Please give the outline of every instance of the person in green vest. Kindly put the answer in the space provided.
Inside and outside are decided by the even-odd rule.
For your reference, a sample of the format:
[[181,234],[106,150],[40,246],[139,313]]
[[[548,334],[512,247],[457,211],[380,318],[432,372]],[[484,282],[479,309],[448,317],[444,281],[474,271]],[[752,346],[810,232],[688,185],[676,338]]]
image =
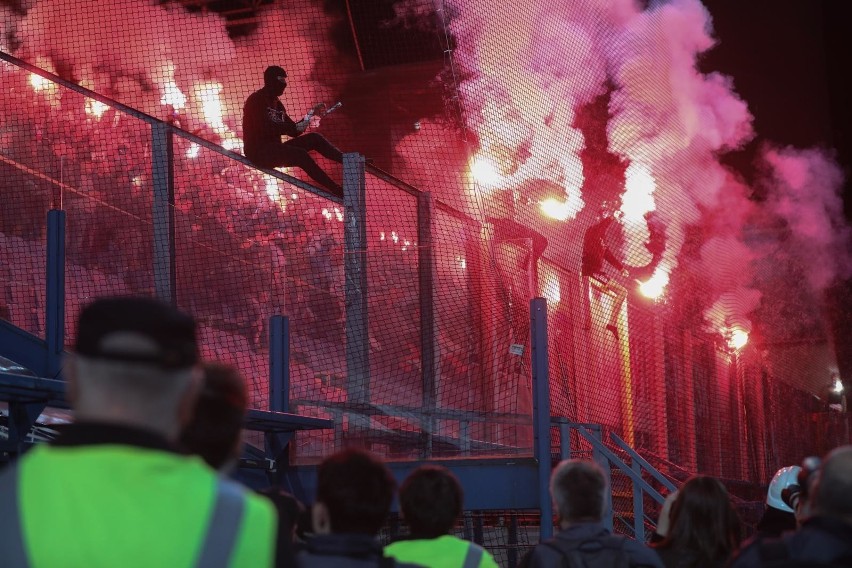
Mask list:
[[455,527],[463,509],[463,491],[457,478],[446,468],[435,465],[423,465],[414,470],[405,480],[400,489],[399,501],[403,517],[410,529],[410,538],[395,542],[385,547],[385,554],[400,561],[419,564],[429,568],[498,568],[491,554],[478,545],[449,534]]
[[198,457],[182,455],[174,444],[193,407],[200,378],[194,319],[155,299],[125,298],[98,299],[81,311],[76,336],[76,352],[63,368],[68,381],[66,393],[75,417],[51,443],[37,446],[0,473],[0,564],[7,568],[196,567],[250,568],[273,566],[276,526],[275,510],[268,501],[223,478]]

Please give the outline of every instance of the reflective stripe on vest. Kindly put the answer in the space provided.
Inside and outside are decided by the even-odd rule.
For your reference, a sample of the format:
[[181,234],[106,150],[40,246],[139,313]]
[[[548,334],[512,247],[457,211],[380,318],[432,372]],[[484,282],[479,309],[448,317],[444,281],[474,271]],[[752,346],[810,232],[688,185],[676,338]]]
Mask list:
[[242,487],[236,483],[226,479],[219,479],[217,486],[217,497],[214,510],[197,565],[198,568],[226,568],[229,564],[235,543],[240,530],[245,504],[245,497]]
[[479,565],[483,556],[484,549],[474,543],[470,543],[462,568],[478,568]]
[[[197,564],[197,568],[226,568],[229,564],[240,530],[245,506],[245,495],[240,485],[227,479],[218,479],[216,500],[208,528]],[[28,558],[21,523],[21,514],[18,497],[19,489],[19,468],[17,463],[7,466],[0,474],[0,552],[3,568],[29,568]]]
[[0,551],[2,551],[2,565],[11,568],[28,568],[28,558],[25,550],[21,524],[18,491],[19,486],[18,479],[19,469],[16,463],[7,466],[0,476]]

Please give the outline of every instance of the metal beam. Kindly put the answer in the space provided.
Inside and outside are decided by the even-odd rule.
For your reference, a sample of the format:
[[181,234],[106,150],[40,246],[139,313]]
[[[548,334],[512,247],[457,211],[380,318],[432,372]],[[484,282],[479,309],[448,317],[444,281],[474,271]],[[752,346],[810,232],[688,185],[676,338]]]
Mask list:
[[549,481],[551,470],[551,455],[549,381],[547,319],[547,307],[545,298],[534,298],[530,301],[533,407],[534,455],[538,463],[537,478],[538,497],[541,520],[540,536],[542,540],[549,538],[553,535],[553,525],[552,521],[553,511],[551,498],[549,494]]
[[365,157],[356,153],[346,153],[343,160],[344,172],[343,180],[345,213],[345,256],[344,263],[345,285],[345,318],[347,385],[347,392],[349,402],[370,402],[370,384],[367,259],[365,179]]
[[172,304],[176,304],[175,244],[174,221],[174,182],[172,129],[169,125],[161,122],[151,123],[152,139],[153,220],[154,242],[153,267],[155,294],[160,300]]

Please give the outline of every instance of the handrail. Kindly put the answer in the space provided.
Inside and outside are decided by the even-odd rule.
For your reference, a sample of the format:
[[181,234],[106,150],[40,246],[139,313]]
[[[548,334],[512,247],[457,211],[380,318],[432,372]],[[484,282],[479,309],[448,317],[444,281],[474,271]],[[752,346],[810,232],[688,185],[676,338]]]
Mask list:
[[[646,520],[653,522],[650,516],[645,514],[644,495],[648,495],[660,504],[664,501],[663,495],[647,482],[643,477],[643,472],[647,472],[670,491],[674,491],[676,486],[618,436],[614,433],[610,433],[610,439],[630,457],[630,466],[601,440],[601,424],[571,422],[568,418],[552,416],[550,420],[551,427],[558,427],[561,431],[559,456],[563,459],[571,456],[570,430],[574,430],[591,445],[594,459],[600,461],[608,475],[611,465],[624,474],[631,480],[633,487],[633,521],[632,526],[636,540],[645,540]],[[608,526],[612,528],[614,513],[610,494],[608,498],[606,520]],[[626,525],[631,525],[628,521],[619,517],[620,521]]]
[[635,483],[641,487],[643,491],[647,493],[659,503],[663,503],[664,499],[660,493],[650,485],[632,468],[628,466],[617,456],[602,442],[591,435],[591,433],[583,427],[578,427],[577,430],[580,435],[595,447],[595,449],[605,456],[609,462],[613,463]]
[[676,491],[676,486],[646,460],[642,457],[621,438],[612,431],[610,437],[612,441],[628,454],[634,462],[638,462],[644,470],[650,474],[670,491]]
[[0,50],[0,59],[6,62],[94,100],[152,125],[160,125],[181,137],[226,157],[233,159],[245,165],[253,168],[319,196],[339,204],[343,204],[343,199],[329,193],[325,190],[274,169],[258,167],[244,156],[175,126],[165,121],[138,110],[49,72]]

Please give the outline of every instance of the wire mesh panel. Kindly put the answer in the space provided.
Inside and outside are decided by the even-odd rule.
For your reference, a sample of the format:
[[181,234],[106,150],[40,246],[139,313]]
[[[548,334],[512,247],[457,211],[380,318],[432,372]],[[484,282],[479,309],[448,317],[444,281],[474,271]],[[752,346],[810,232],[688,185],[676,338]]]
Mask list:
[[[731,480],[765,483],[776,469],[848,439],[849,416],[822,303],[827,288],[848,273],[850,247],[838,193],[844,178],[829,153],[785,147],[755,133],[748,107],[729,78],[708,68],[703,57],[713,45],[712,16],[698,0],[648,2],[453,0],[198,2],[72,2],[41,0],[2,8],[0,50],[150,116],[136,116],[66,89],[17,65],[0,62],[0,238],[2,242],[2,318],[42,335],[43,292],[40,283],[45,211],[52,206],[68,211],[68,323],[83,300],[102,293],[154,293],[159,284],[154,270],[152,123],[180,131],[173,138],[175,300],[202,320],[205,354],[235,361],[251,380],[253,404],[266,405],[267,317],[277,313],[291,317],[291,398],[298,411],[336,419],[337,431],[300,436],[296,454],[313,460],[357,437],[383,454],[407,457],[529,454],[531,445],[529,299],[540,295],[548,299],[552,412],[615,433],[673,479],[701,471]],[[341,204],[341,150],[367,156],[365,250],[347,250],[354,215]],[[237,160],[231,150],[317,186],[318,196]],[[256,153],[252,116],[273,125]],[[746,146],[755,167],[733,166],[732,153]],[[366,301],[366,318],[354,318],[355,299]],[[243,108],[249,97],[261,101],[259,116]]]

